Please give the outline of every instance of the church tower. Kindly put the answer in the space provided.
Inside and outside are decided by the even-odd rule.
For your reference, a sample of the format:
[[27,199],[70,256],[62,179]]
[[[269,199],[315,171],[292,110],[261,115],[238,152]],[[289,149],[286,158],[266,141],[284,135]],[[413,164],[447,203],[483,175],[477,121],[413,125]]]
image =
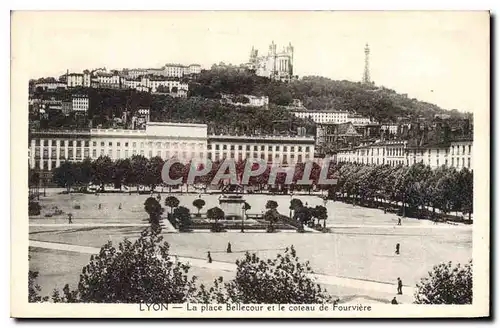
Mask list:
[[370,84],[371,82],[369,66],[369,59],[370,51],[368,43],[367,45],[366,43],[364,51],[365,53],[365,64],[362,82],[364,84]]

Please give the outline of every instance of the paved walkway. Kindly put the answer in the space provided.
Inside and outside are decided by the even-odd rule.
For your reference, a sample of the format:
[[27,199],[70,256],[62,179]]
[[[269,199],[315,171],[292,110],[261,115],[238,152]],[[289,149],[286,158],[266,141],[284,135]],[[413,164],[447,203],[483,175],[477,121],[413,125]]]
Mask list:
[[[311,277],[316,279],[317,282],[322,284],[346,287],[368,291],[373,291],[386,293],[395,295],[396,285],[388,283],[366,280],[318,274],[312,274]],[[33,247],[90,254],[99,254],[100,248],[66,244],[29,240],[29,246]],[[232,263],[215,261],[209,263],[205,260],[197,258],[176,256],[176,258],[180,261],[188,263],[192,266],[201,268],[221,270],[221,271],[234,272],[236,271],[236,265]],[[409,286],[403,286],[403,294],[408,295],[414,295],[414,288]]]

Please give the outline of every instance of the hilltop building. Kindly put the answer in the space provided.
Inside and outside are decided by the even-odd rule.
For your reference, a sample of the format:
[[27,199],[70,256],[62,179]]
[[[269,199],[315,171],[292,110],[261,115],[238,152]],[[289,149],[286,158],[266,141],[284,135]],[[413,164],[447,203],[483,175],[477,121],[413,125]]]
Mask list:
[[266,77],[274,80],[278,80],[288,82],[295,78],[293,74],[293,69],[294,47],[289,43],[288,47],[283,47],[282,51],[277,51],[277,46],[273,41],[269,47],[267,55],[259,56],[258,50],[253,47],[250,54],[250,58],[247,67],[252,70],[255,71],[256,75]]

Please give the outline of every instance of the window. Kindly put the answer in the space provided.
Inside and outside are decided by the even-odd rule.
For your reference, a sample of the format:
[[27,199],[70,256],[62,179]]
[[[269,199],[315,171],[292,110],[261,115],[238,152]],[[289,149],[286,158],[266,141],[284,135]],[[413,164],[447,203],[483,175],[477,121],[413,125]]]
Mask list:
[[256,151],[258,151],[258,146],[254,146],[253,150]]
[[136,142],[133,142],[132,146],[134,147],[132,148],[136,148]]
[[117,142],[117,147],[120,147],[120,142]]
[[[469,158],[468,157],[468,162],[467,167],[470,168],[471,163],[471,159]],[[470,147],[470,146],[469,145],[469,147]]]
[[291,146],[290,149],[291,152],[294,152],[294,146]]
[[248,144],[246,147],[247,152],[248,151],[250,151],[250,147]]
[[[144,148],[144,142],[141,142],[140,144],[140,148]],[[142,153],[143,153],[143,152],[142,151]]]
[[280,151],[280,146],[276,146],[275,149],[276,151]]
[[215,146],[215,150],[219,150],[220,148],[220,147],[217,143]]
[[227,150],[227,146],[225,143],[223,146],[223,150]]
[[238,145],[238,150],[242,150],[242,145]]
[[468,153],[470,156],[471,152],[471,145],[468,145]]
[[287,146],[283,146],[283,151],[286,152],[287,150]]
[[232,144],[230,147],[230,150],[234,150],[235,148],[234,144],[233,146]]
[[108,145],[110,147],[112,147],[112,142],[109,142]]
[[94,141],[93,143],[93,147],[96,147],[97,146],[97,142]]
[[153,151],[149,150],[148,155],[149,158],[152,158],[152,152]]
[[97,157],[97,154],[96,149],[93,149],[92,153],[92,157],[95,158]]
[[268,151],[272,151],[272,146],[268,146]]
[[125,142],[125,147],[128,147],[129,145],[129,143],[127,142]]
[[104,147],[104,142],[101,142],[101,147]]
[[261,151],[264,151],[265,150],[265,146],[263,144],[261,147]]
[[452,156],[451,166],[453,167],[454,165],[454,159]]
[[117,151],[117,157],[118,159],[122,157],[119,156],[121,156],[121,152],[119,148]]

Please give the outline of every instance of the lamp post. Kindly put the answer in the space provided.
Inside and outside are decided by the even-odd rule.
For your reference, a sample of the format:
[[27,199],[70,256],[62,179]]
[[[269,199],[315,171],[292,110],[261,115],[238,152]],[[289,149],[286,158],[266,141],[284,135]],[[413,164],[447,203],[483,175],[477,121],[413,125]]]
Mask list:
[[242,213],[241,228],[241,232],[244,232],[244,227],[245,211],[245,203],[243,203],[242,206]]

